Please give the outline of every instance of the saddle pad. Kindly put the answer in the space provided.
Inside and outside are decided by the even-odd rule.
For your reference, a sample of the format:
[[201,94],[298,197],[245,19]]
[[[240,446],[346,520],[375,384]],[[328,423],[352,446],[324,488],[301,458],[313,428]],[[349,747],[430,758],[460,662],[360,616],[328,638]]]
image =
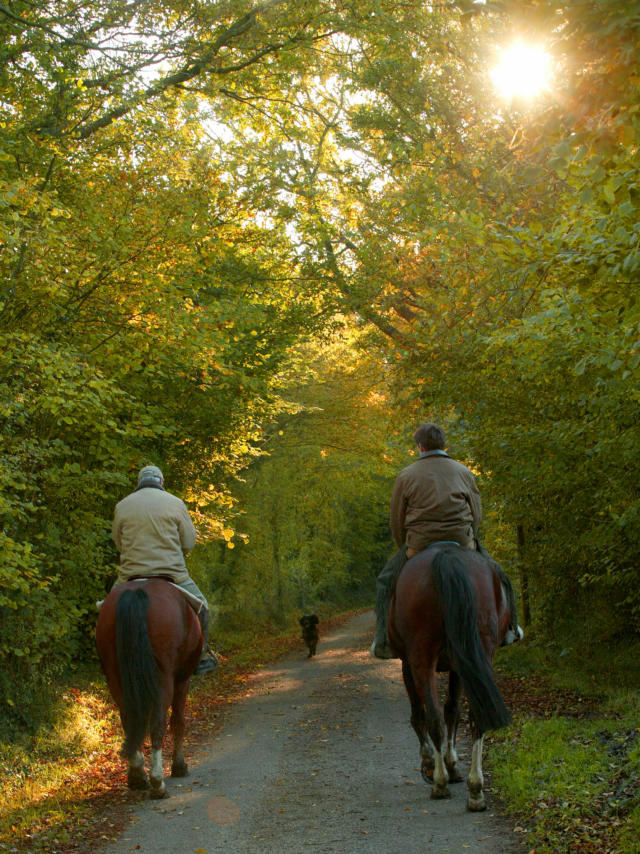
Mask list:
[[[173,582],[167,581],[172,586],[176,588],[184,597],[195,612],[197,614],[199,614],[204,604],[194,595],[183,589]],[[99,612],[103,603],[104,603],[104,599],[96,602],[97,609]],[[135,580],[144,583],[154,578],[140,578]]]

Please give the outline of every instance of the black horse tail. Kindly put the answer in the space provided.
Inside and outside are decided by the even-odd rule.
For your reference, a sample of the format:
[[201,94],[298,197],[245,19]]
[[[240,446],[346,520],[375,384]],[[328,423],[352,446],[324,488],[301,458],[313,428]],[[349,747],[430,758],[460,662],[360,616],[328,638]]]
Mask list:
[[116,616],[116,645],[123,696],[122,719],[125,737],[122,753],[130,760],[140,748],[151,723],[159,715],[161,696],[158,668],[148,635],[146,616],[149,604],[149,597],[143,589],[124,590],[117,603]]
[[464,558],[464,550],[460,547],[445,547],[436,554],[431,565],[443,613],[447,651],[452,666],[461,677],[470,706],[472,715],[480,734],[487,730],[501,728],[509,723],[510,716],[495,682],[491,665],[482,646],[477,623],[477,602],[475,589],[467,570]]

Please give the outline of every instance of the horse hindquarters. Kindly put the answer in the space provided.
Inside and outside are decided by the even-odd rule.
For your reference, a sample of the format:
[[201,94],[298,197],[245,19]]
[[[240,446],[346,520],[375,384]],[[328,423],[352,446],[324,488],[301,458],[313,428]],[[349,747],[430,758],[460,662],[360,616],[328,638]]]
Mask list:
[[476,589],[468,571],[463,554],[446,547],[438,552],[432,561],[431,568],[437,587],[444,618],[446,645],[452,668],[456,670],[462,680],[471,709],[473,721],[479,738],[487,730],[500,728],[509,724],[510,716],[495,682],[490,661],[484,648],[478,627],[478,614]]
[[465,563],[465,555],[444,549],[434,559],[432,566],[444,615],[447,650],[452,664],[462,680],[471,710],[471,719],[473,739],[471,768],[469,773],[467,808],[472,812],[486,809],[483,787],[482,756],[484,732],[489,729],[497,729],[509,723],[510,716],[494,680],[490,657],[495,639],[488,634],[481,638],[478,616],[478,608],[483,612],[482,624],[486,626],[493,623],[497,629],[499,612],[495,602],[489,606],[491,595],[495,596],[493,589],[493,577],[484,576],[482,568],[478,567],[476,572]]

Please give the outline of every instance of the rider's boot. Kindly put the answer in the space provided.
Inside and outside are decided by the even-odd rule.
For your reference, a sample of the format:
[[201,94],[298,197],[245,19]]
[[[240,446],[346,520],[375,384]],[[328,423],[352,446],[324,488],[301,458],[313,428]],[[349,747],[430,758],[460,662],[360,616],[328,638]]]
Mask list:
[[208,608],[202,607],[198,615],[200,622],[203,638],[203,647],[200,660],[195,670],[193,675],[202,675],[211,672],[216,669],[219,665],[218,659],[208,646],[209,623],[210,617]]
[[506,646],[523,639],[524,635],[523,629],[518,625],[516,625],[515,628],[509,627],[501,644],[501,646]]
[[390,659],[398,657],[388,641],[387,626],[390,603],[387,599],[379,595],[376,604],[376,615],[377,621],[375,637],[370,648],[370,652],[371,656],[381,659]]
[[373,643],[372,644],[370,650],[370,654],[374,657],[381,659],[390,659],[398,657],[390,645],[387,637],[386,628],[377,628]]
[[376,589],[377,587],[375,610],[377,622],[375,638],[370,648],[370,654],[374,657],[383,659],[398,658],[397,654],[390,644],[387,630],[391,601],[396,580],[407,560],[407,547],[402,545],[387,562],[377,579]]

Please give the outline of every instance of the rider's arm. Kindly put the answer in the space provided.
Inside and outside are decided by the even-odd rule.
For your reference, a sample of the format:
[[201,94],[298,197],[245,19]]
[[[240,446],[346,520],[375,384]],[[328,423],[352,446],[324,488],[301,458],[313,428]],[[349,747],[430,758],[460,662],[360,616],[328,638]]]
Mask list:
[[468,498],[473,520],[472,525],[474,534],[476,536],[482,520],[482,506],[480,494],[472,474],[470,476],[470,485],[468,494]]
[[186,506],[182,501],[177,521],[182,551],[187,552],[191,551],[195,545],[196,541],[196,531]]
[[404,544],[406,532],[405,527],[405,516],[407,503],[401,478],[397,476],[393,490],[390,505],[390,525],[392,534],[396,544],[400,547]]
[[121,534],[121,528],[117,506],[112,524],[112,538],[118,551],[120,552],[122,547]]

